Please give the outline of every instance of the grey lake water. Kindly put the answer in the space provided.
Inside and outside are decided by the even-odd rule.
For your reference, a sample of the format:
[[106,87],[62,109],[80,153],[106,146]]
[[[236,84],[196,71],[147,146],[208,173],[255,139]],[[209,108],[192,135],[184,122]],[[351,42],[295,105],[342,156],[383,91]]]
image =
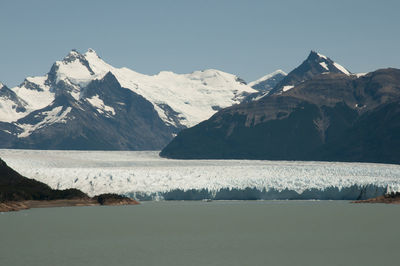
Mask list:
[[186,265],[373,265],[400,265],[400,205],[366,204],[352,204],[346,201],[216,201],[210,202],[192,201],[173,201],[171,202],[145,202],[139,206],[47,208],[0,214],[0,265],[169,265],[173,266]]

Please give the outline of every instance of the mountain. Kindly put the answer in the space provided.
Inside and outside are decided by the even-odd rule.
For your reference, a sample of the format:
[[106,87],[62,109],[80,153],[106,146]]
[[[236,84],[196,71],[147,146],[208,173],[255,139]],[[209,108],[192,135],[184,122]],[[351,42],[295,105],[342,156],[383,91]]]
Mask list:
[[25,107],[26,103],[16,95],[14,91],[10,90],[8,87],[1,83],[0,84],[0,100],[1,104],[0,113],[0,121],[5,122],[9,122],[15,120],[23,116],[26,111]]
[[0,148],[65,149],[144,150],[163,148],[181,129],[192,126],[208,118],[220,109],[240,103],[247,95],[257,92],[235,75],[212,69],[185,74],[177,74],[165,71],[153,76],[141,74],[127,68],[116,68],[103,61],[92,48],[83,54],[73,49],[62,61],[56,61],[45,76],[28,77],[18,86],[10,89],[1,84],[0,93]]
[[[269,95],[257,101],[233,106],[220,111],[209,119],[192,128],[181,131],[176,138],[163,149],[159,155],[170,158],[208,158],[229,159],[233,158],[244,159],[299,160],[347,161],[393,163],[400,163],[400,69],[389,68],[379,70],[363,75],[350,75],[343,73],[330,73],[317,75],[296,85],[292,89]],[[283,81],[288,80],[289,74]]]
[[284,71],[279,69],[258,79],[258,80],[248,83],[249,87],[250,86],[258,92],[256,92],[251,94],[245,98],[246,99],[241,102],[250,102],[257,99],[261,98],[269,93],[287,74]]
[[311,51],[309,55],[305,61],[300,65],[283,78],[271,91],[270,89],[269,95],[282,93],[283,92],[289,90],[295,86],[318,75],[322,74],[335,73],[341,73],[347,75],[351,74],[348,70],[339,64],[333,61],[329,58],[315,51]]

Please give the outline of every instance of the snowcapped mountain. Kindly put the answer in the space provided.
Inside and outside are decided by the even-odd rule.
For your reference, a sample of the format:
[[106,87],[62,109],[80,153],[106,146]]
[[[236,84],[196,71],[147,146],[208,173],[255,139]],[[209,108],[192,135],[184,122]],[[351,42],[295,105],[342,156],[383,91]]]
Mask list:
[[287,74],[282,70],[279,69],[275,71],[262,77],[255,81],[254,81],[247,84],[253,88],[253,89],[257,90],[257,92],[249,95],[243,102],[251,102],[251,101],[259,99],[265,96],[283,79]]
[[6,86],[4,84],[0,83],[0,101],[1,105],[0,112],[0,121],[3,122],[9,122],[17,120],[19,118],[23,117],[26,111],[25,107],[27,104],[15,94],[15,92],[11,90]]
[[365,74],[352,74],[343,67],[324,56],[312,51],[307,59],[298,67],[291,72],[267,95],[255,101],[247,102],[221,110],[209,119],[191,128],[182,131],[161,151],[160,156],[177,159],[243,159],[288,160],[344,161],[363,162],[400,163],[400,69],[389,68],[381,69]]
[[295,86],[318,75],[323,74],[334,73],[338,73],[346,75],[352,75],[346,68],[335,62],[326,56],[312,50],[309,55],[305,61],[286,76],[271,90],[270,89],[269,95],[278,94],[289,90]]
[[185,74],[177,74],[165,71],[155,75],[143,75],[127,68],[116,68],[103,61],[92,48],[86,52],[82,54],[73,49],[62,61],[56,61],[45,76],[28,77],[17,87],[9,89],[5,85],[0,85],[0,135],[8,134],[0,142],[0,147],[65,149],[69,148],[80,149],[159,149],[183,128],[192,126],[208,118],[220,109],[239,103],[248,95],[257,92],[236,76],[221,71],[211,69]]
[[258,79],[252,82],[248,83],[248,85],[257,90],[260,91],[266,92],[274,88],[287,74],[283,70],[279,69]]

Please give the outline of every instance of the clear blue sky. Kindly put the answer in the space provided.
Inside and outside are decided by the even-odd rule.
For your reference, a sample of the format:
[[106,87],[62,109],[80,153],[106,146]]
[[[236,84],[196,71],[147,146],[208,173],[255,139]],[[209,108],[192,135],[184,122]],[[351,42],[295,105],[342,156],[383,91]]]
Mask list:
[[198,1],[167,1],[100,1],[39,1],[0,0],[0,81],[11,87],[20,83],[26,76],[41,75],[48,72],[53,62],[62,58],[73,48],[83,53],[89,48],[94,48],[104,60],[117,67],[125,66],[142,73],[155,74],[164,69],[184,74],[201,69],[214,68],[236,74],[249,82],[279,68],[288,72],[304,60],[311,49],[317,50],[343,65],[353,72],[366,72],[385,67],[400,67],[400,1],[356,1],[346,0],[326,1],[322,0],[308,1],[233,1]]

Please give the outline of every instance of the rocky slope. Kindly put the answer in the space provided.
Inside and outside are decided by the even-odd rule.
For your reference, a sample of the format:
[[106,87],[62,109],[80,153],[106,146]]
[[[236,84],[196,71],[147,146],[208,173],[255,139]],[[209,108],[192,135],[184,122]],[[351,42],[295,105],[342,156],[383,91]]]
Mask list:
[[68,149],[137,150],[160,149],[174,137],[181,129],[192,126],[208,118],[218,110],[239,103],[248,95],[257,92],[235,75],[212,69],[185,74],[177,74],[170,72],[162,72],[152,76],[141,74],[126,68],[115,68],[101,59],[94,50],[90,49],[83,55],[73,49],[63,60],[54,63],[49,72],[44,76],[26,78],[19,86],[10,89],[0,84],[0,148]]
[[[289,83],[290,74],[275,88],[275,92],[257,101],[227,108],[222,110],[209,119],[192,128],[183,131],[161,152],[162,156],[173,158],[240,158],[255,159],[300,160],[354,161],[367,162],[400,163],[400,69],[381,69],[362,76],[352,75],[345,73],[330,73],[315,75],[310,79],[293,86],[290,90],[281,90],[282,86]],[[315,56],[311,54],[307,60]]]

